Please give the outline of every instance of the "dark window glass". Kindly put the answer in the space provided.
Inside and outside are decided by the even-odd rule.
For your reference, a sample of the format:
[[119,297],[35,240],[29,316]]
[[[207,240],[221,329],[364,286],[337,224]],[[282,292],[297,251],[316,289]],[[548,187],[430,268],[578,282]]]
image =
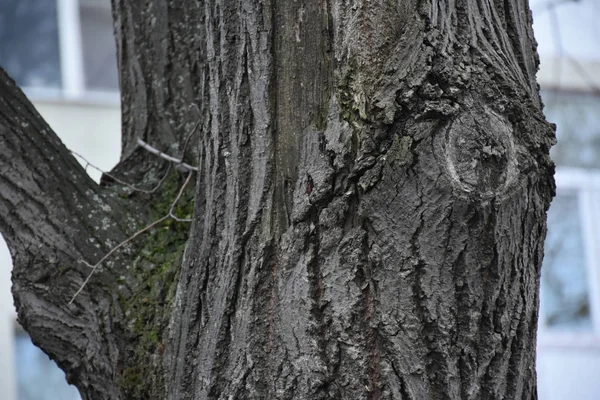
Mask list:
[[33,344],[27,334],[20,332],[16,335],[15,342],[15,350],[16,370],[18,394],[18,400],[79,400],[80,396],[76,388],[67,383],[64,374],[49,357]]
[[551,150],[551,157],[559,167],[567,166],[571,167],[600,169],[600,96],[590,94],[549,91],[542,93],[545,104],[544,112],[548,120],[557,124],[557,143]]
[[80,18],[85,78],[85,85],[88,90],[115,91],[119,90],[118,81],[115,40],[113,33],[112,17],[109,4],[101,1],[91,2],[81,2],[80,13]]
[[0,0],[0,64],[16,82],[19,86],[28,87],[61,88],[61,77],[57,17],[56,2],[52,0]]
[[548,212],[548,231],[545,246],[545,254],[543,263],[541,297],[543,316],[547,327],[554,330],[581,331],[588,331],[592,329],[586,272],[586,266],[580,210],[577,196],[573,193],[563,193],[555,197]]

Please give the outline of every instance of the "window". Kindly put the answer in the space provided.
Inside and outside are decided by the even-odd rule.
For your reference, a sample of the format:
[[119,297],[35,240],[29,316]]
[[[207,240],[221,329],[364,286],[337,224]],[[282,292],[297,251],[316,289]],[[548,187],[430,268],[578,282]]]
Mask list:
[[600,96],[593,93],[587,93],[560,91],[547,91],[542,93],[545,104],[545,112],[549,120],[557,124],[557,144],[551,149],[551,155],[558,167],[573,167],[600,171]]
[[109,0],[1,0],[0,5],[0,64],[27,93],[35,97],[60,97],[68,99],[105,99],[118,100],[118,80],[115,43],[113,37],[112,18]]
[[553,91],[543,93],[547,118],[557,124],[557,144],[550,152],[557,166],[556,174],[557,192],[548,213],[548,231],[545,244],[545,252],[541,282],[540,334],[539,341],[542,346],[559,346],[576,347],[587,346],[600,347],[600,112],[600,96],[585,93]]
[[19,330],[15,338],[15,352],[18,400],[79,400],[80,396],[76,388],[67,384],[64,374],[49,357],[33,344],[27,334]]
[[19,85],[27,87],[36,87],[59,88],[61,84],[61,74],[59,52],[57,13],[56,5],[53,1],[35,0],[3,0],[0,10],[0,62],[4,68]]
[[91,90],[112,90],[116,91],[120,88],[118,85],[114,38],[112,26],[112,17],[110,9],[104,1],[88,1],[81,2],[80,10],[81,32],[81,38],[83,53],[83,58],[85,77],[85,87]]
[[569,191],[557,194],[548,213],[548,232],[545,244],[545,252],[544,265],[542,273],[542,288],[541,295],[544,308],[543,313],[544,322],[547,327],[554,330],[591,331],[590,298],[589,300],[588,280],[582,224],[580,201],[577,191]]

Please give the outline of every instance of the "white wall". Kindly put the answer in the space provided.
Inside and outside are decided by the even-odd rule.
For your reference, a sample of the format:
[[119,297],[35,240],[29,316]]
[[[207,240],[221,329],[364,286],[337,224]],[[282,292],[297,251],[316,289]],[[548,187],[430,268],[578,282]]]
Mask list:
[[567,399],[580,400],[598,400],[600,396],[600,348],[595,348],[566,349],[557,347],[553,349],[547,348],[538,353],[538,384],[540,400],[563,400]]
[[[119,104],[106,104],[100,105],[96,104],[74,103],[65,102],[59,103],[48,101],[34,101],[34,105],[42,116],[59,136],[67,148],[85,156],[88,161],[105,171],[109,170],[118,162],[121,145],[121,120]],[[88,169],[88,173],[97,181],[100,176],[99,172]]]
[[596,0],[529,0],[533,15],[533,26],[538,45],[537,49],[540,56],[552,58],[556,57],[571,58],[581,62],[596,61],[600,60],[600,47],[598,43],[598,37],[600,37],[600,26],[597,19],[600,14],[600,2]]
[[598,21],[600,14],[600,0],[530,0],[530,6],[533,12],[533,26],[538,45],[537,49],[540,56],[540,70],[538,74],[538,82],[545,87],[560,87],[578,90],[600,90],[600,34],[600,25]]

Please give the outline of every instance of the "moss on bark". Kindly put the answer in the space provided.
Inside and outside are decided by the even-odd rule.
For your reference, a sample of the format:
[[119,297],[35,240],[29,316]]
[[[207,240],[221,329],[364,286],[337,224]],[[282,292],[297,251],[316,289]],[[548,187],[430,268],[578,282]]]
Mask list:
[[[163,336],[166,330],[176,289],[179,268],[181,264],[184,250],[189,235],[190,223],[168,219],[139,238],[138,251],[132,263],[134,281],[131,296],[121,296],[119,300],[124,317],[124,332],[129,342],[135,344],[128,354],[122,355],[123,366],[120,382],[127,399],[138,399],[162,398],[164,384],[162,378],[162,358],[165,345]],[[161,188],[149,201],[151,209],[150,215],[156,220],[169,213],[172,204],[183,184],[185,178],[176,172],[172,172]],[[192,217],[194,189],[192,184],[188,186],[174,208],[176,217],[188,219]],[[150,383],[148,377],[155,377]]]

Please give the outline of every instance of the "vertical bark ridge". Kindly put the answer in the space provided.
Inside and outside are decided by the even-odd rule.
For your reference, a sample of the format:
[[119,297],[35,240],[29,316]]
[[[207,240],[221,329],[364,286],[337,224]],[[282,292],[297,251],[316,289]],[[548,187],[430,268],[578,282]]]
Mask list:
[[[188,294],[186,301],[180,302],[182,315],[197,315],[196,319],[175,322],[175,333],[180,341],[179,349],[172,361],[177,374],[172,394],[176,399],[191,396],[210,397],[218,396],[222,386],[232,383],[231,393],[235,393],[246,386],[245,379],[252,379],[251,359],[245,344],[254,339],[246,333],[249,321],[238,318],[250,304],[239,301],[255,282],[247,278],[247,271],[251,264],[256,269],[256,258],[261,256],[254,249],[248,250],[246,244],[256,240],[255,228],[262,223],[261,218],[267,188],[266,177],[269,173],[267,157],[270,152],[270,117],[264,108],[269,95],[268,84],[265,79],[269,74],[269,57],[265,53],[269,38],[261,27],[268,12],[255,14],[248,3],[222,5],[217,2],[206,2],[204,11],[206,18],[207,89],[203,106],[208,123],[203,128],[199,163],[204,165],[199,178],[198,195],[202,208],[197,207],[196,213],[202,216],[203,231],[197,231],[190,241],[197,255],[184,267],[181,285]],[[196,284],[198,277],[205,281],[199,288]]]

